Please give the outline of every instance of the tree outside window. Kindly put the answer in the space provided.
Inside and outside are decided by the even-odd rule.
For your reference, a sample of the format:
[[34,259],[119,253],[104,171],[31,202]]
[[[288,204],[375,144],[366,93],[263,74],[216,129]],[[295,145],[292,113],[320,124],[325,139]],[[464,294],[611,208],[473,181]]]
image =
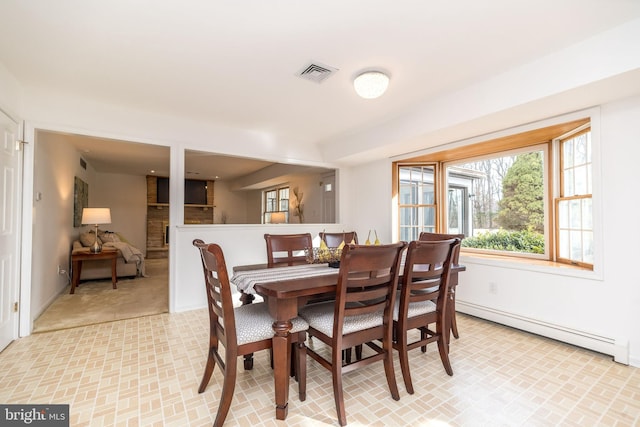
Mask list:
[[489,157],[477,161],[454,165],[457,171],[464,170],[477,172],[472,181],[473,207],[472,225],[463,242],[465,247],[532,254],[545,254],[544,215],[544,168],[543,161],[545,153],[543,149],[535,149],[523,152]]

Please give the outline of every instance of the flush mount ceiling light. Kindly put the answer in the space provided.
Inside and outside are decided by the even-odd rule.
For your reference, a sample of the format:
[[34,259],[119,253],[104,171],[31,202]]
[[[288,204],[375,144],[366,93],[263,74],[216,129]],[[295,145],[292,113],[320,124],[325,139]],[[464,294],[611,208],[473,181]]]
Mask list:
[[358,75],[354,80],[354,87],[357,94],[361,97],[367,99],[373,99],[379,97],[386,91],[389,82],[389,78],[385,73],[378,71],[367,71]]

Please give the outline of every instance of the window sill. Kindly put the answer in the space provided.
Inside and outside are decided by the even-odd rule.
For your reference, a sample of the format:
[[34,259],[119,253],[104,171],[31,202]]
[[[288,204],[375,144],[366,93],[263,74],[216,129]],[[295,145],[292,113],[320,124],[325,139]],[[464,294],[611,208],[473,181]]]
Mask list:
[[462,252],[460,254],[460,264],[469,265],[482,265],[510,269],[516,269],[548,274],[568,276],[594,280],[603,280],[601,272],[583,267],[545,260],[526,258],[521,258],[497,255]]

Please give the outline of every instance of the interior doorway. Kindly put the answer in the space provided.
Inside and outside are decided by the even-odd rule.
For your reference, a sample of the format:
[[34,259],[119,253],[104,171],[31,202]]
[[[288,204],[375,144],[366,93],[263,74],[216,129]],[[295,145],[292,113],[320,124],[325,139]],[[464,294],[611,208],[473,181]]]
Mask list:
[[336,223],[336,178],[335,173],[323,175],[322,186],[323,186],[322,209],[323,214],[322,219],[323,223]]
[[[82,286],[87,289],[94,285],[93,281],[81,286],[74,295],[69,295],[69,286],[73,272],[70,257],[72,247],[82,234],[92,229],[90,224],[73,224],[75,204],[74,183],[78,178],[88,185],[88,207],[109,207],[111,212],[111,223],[99,226],[99,236],[103,232],[111,232],[118,235],[121,241],[126,241],[147,256],[147,195],[146,176],[152,169],[169,176],[170,147],[35,129],[35,134],[33,187],[35,192],[32,248],[31,315],[34,323],[61,299],[69,298],[82,305]],[[121,307],[113,307],[119,315],[131,308],[126,308],[128,303],[109,294],[104,302],[112,300]],[[168,310],[169,281],[167,274],[161,274],[162,292]],[[128,278],[120,276],[117,281],[124,283],[115,290],[108,286],[104,288],[124,296]],[[148,299],[139,296],[137,307],[142,315],[148,314],[146,310]],[[86,312],[87,324],[95,323],[100,308],[95,308],[95,313]],[[167,257],[164,262],[166,272],[169,262]],[[90,266],[82,268],[84,276]],[[86,277],[92,279],[101,279],[101,277]],[[78,312],[83,312],[79,305]]]

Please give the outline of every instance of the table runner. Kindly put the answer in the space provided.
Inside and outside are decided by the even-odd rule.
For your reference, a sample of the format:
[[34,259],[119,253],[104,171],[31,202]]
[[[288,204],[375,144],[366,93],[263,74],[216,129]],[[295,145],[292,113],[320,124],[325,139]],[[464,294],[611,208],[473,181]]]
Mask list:
[[255,294],[254,287],[255,283],[274,282],[302,278],[306,277],[328,275],[338,273],[338,269],[330,267],[326,264],[307,264],[309,265],[290,266],[241,271],[235,272],[233,276],[230,280],[239,290],[249,294]]

